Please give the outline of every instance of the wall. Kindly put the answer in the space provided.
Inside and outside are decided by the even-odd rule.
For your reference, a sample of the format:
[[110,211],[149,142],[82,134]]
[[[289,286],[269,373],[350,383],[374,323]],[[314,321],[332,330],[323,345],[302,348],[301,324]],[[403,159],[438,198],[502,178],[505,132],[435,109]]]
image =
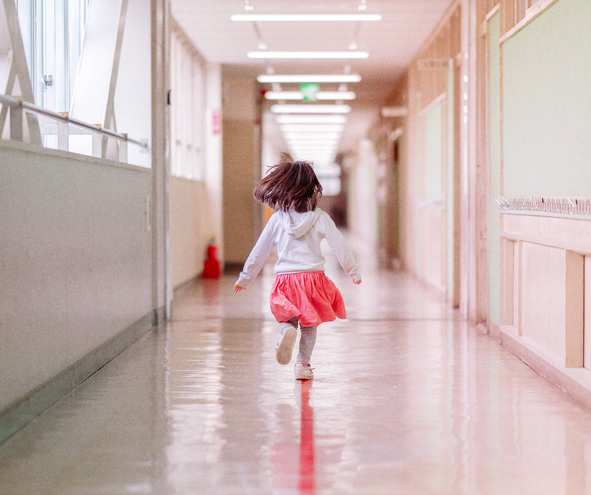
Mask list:
[[526,205],[517,210],[503,211],[500,227],[501,243],[500,316],[501,341],[537,371],[586,404],[591,406],[591,320],[589,313],[591,294],[589,279],[591,224],[590,212],[579,207],[560,211],[548,206],[562,197],[583,204],[590,199],[591,169],[588,163],[591,145],[587,135],[591,124],[591,68],[583,61],[591,57],[591,40],[588,33],[588,21],[591,17],[591,4],[584,0],[558,0],[538,15],[524,20],[501,39],[501,192],[507,199],[537,196],[540,206]]
[[501,195],[500,130],[500,60],[499,37],[499,14],[495,13],[488,21],[488,114],[488,143],[489,181],[489,199],[491,204],[489,209],[488,216],[489,282],[489,322],[498,327],[500,319],[500,215],[493,201]]
[[200,180],[193,180],[176,177],[170,177],[169,190],[171,284],[173,288],[177,288],[184,283],[201,275],[203,270],[208,245],[213,239],[218,247],[218,259],[222,267],[224,262],[222,219],[223,198],[222,183],[223,172],[221,151],[222,143],[222,131],[219,124],[221,113],[221,67],[217,64],[205,64],[205,85],[204,89],[205,111],[200,115],[203,147],[203,160]]
[[238,74],[223,73],[223,189],[225,193],[223,203],[224,231],[231,233],[231,237],[226,237],[224,244],[225,262],[231,264],[243,264],[251,250],[258,235],[255,228],[255,218],[260,210],[252,195],[253,188],[260,175],[259,128],[256,124],[258,118],[257,99],[257,84],[255,78]]
[[[153,0],[147,10],[143,0],[130,0],[122,42],[118,76],[110,90],[113,107],[99,109],[99,113],[114,111],[118,131],[128,133],[131,138],[148,140],[149,152],[139,152],[134,145],[129,145],[129,159],[141,167],[13,142],[0,141],[0,253],[0,341],[0,441],[13,433],[105,364],[152,327],[162,312],[166,298],[166,224],[167,198],[165,194],[166,163],[165,146],[165,44],[164,37],[167,5],[161,0]],[[103,123],[101,118],[89,123]]]
[[59,152],[37,149],[14,143],[0,142],[0,212],[0,250],[2,256],[0,266],[0,339],[0,414],[23,400],[32,392],[148,315],[147,328],[151,325],[152,295],[151,233],[146,229],[146,199],[151,193],[151,171]]
[[[406,117],[383,118],[376,122],[374,130],[386,126],[392,131],[402,129],[402,134],[398,138],[398,168],[395,189],[387,193],[397,197],[397,223],[390,227],[400,229],[395,237],[399,238],[397,252],[405,269],[443,292],[453,305],[457,305],[459,258],[458,245],[459,241],[458,196],[460,192],[458,168],[460,151],[457,142],[457,116],[456,107],[459,103],[456,98],[457,56],[460,50],[460,3],[455,1],[410,65],[405,76],[396,86],[385,105],[406,108]],[[436,67],[426,68],[421,65],[423,61],[434,60],[445,62]]]
[[213,230],[207,223],[210,218],[208,200],[204,182],[196,181],[175,177],[170,178],[170,217],[171,221],[170,240],[170,251],[172,259],[172,283],[175,288],[202,273],[209,233],[210,239],[215,237]]
[[503,126],[503,160],[504,194],[552,194],[567,195],[589,193],[591,144],[588,133],[591,126],[591,99],[590,95],[591,65],[583,62],[591,59],[591,39],[588,32],[588,24],[591,17],[591,3],[585,0],[560,0],[513,36],[503,42],[502,48]]

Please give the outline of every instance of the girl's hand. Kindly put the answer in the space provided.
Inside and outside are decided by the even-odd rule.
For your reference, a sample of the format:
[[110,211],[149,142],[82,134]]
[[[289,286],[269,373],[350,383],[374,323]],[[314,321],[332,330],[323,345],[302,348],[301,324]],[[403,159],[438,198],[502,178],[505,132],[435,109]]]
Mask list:
[[353,283],[357,285],[361,284],[362,280],[360,279],[356,280],[353,280]]
[[234,289],[235,293],[237,293],[243,290],[247,290],[246,289],[238,285],[235,285]]

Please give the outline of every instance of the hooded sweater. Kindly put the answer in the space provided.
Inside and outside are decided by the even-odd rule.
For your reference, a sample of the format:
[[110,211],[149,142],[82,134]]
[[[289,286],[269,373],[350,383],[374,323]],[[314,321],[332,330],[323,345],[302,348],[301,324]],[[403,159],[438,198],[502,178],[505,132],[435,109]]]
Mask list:
[[358,266],[352,253],[330,216],[319,208],[312,211],[299,213],[294,210],[278,211],[271,216],[247,260],[236,284],[244,288],[248,287],[256,277],[276,246],[278,258],[274,268],[275,274],[284,274],[317,271],[324,272],[325,259],[321,251],[321,242],[324,238],[335,254],[343,270],[354,280],[359,280]]

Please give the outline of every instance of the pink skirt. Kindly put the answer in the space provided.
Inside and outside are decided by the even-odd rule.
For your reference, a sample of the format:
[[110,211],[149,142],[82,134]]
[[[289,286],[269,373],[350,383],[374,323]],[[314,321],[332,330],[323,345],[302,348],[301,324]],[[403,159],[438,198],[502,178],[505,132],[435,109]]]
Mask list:
[[343,320],[346,316],[345,305],[341,293],[334,284],[323,272],[316,271],[290,274],[278,274],[275,278],[271,292],[270,303],[271,311],[278,322],[285,322],[296,316],[302,326],[316,326],[323,322],[334,321],[337,317]]

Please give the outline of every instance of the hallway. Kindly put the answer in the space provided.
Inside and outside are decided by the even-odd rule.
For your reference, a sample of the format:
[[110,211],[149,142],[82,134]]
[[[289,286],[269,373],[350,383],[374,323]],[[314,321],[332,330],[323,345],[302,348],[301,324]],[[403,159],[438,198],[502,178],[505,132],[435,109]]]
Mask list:
[[295,382],[291,366],[282,367],[273,360],[277,329],[266,306],[272,276],[268,270],[246,293],[233,294],[234,274],[225,275],[221,280],[202,280],[181,290],[176,297],[172,321],[158,331],[150,332],[0,447],[0,483],[2,495],[141,494],[364,494],[504,494],[591,494],[591,414],[573,402],[488,337],[460,319],[440,301],[440,295],[403,274],[362,265],[363,284],[354,287],[332,262],[327,271],[343,291],[350,319],[322,325],[313,359],[314,381]]

